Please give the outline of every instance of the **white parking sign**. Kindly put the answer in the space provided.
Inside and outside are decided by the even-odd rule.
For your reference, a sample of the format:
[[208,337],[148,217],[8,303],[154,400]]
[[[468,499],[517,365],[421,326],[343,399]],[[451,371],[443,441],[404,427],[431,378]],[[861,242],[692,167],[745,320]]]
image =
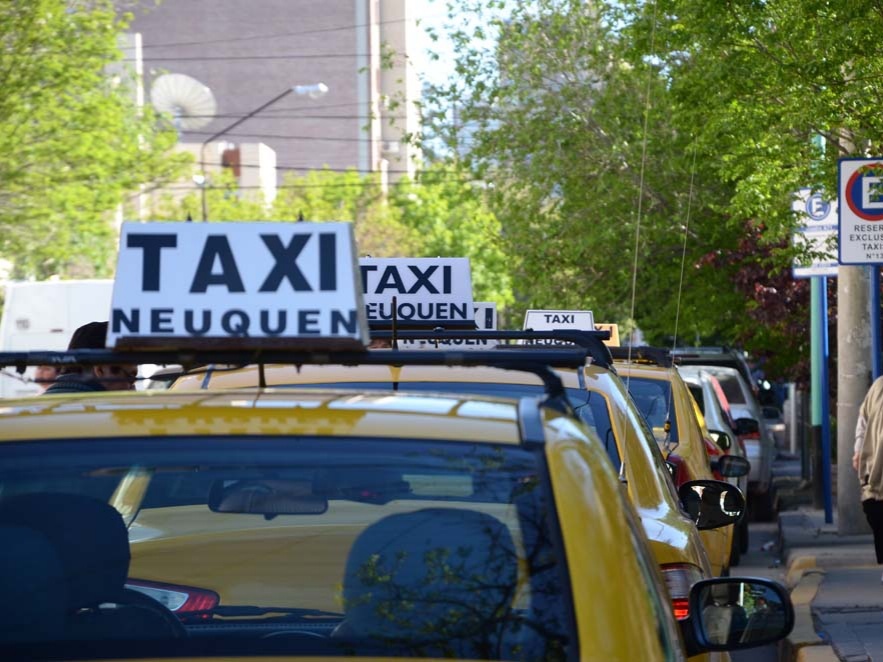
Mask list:
[[839,260],[841,264],[883,264],[883,157],[861,158],[841,159],[838,164],[839,218]]

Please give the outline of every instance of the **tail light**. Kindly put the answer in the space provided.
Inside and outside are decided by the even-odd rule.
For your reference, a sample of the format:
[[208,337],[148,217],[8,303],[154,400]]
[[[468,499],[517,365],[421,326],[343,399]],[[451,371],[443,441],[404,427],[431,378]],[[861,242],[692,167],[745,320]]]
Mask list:
[[130,589],[141,592],[158,601],[171,611],[180,616],[186,616],[195,612],[205,612],[214,609],[220,602],[219,595],[211,590],[181,585],[164,583],[135,579],[129,579],[125,586]]
[[671,598],[674,615],[678,621],[689,617],[689,595],[692,585],[703,578],[702,571],[696,566],[689,564],[662,564],[661,569]]

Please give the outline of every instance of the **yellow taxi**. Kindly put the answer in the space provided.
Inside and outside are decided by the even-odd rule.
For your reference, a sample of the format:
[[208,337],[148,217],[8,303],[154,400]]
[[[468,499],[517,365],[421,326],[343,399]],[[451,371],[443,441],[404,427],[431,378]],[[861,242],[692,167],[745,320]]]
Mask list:
[[[351,228],[345,224],[124,224],[105,349],[0,354],[0,368],[55,364],[91,382],[107,368],[132,364],[255,365],[256,388],[116,392],[100,381],[94,389],[0,402],[0,659],[314,659],[675,660],[705,651],[736,650],[775,641],[791,631],[793,611],[785,588],[766,580],[720,578],[698,581],[688,591],[689,618],[675,621],[664,582],[602,442],[572,413],[563,384],[551,369],[584,366],[586,352],[559,350],[529,357],[517,351],[423,353],[367,350],[367,328]],[[484,365],[536,374],[544,388],[518,397],[267,386],[267,364],[322,365]],[[459,296],[452,273],[425,262],[364,266],[382,273],[374,288],[415,288],[404,277]],[[421,308],[406,300],[408,314],[469,313],[472,299]],[[689,503],[700,519],[722,512],[710,488]]]
[[[691,480],[714,478],[705,442],[695,410],[695,404],[688,388],[674,367],[665,367],[636,356],[632,363],[617,358],[616,367],[638,407],[652,428],[658,443],[666,458],[676,466],[676,484]],[[731,554],[733,545],[734,524],[700,532],[714,573],[722,576],[729,572]],[[627,354],[628,348],[622,348],[614,354],[616,358]]]
[[[696,524],[683,512],[683,506],[653,435],[616,373],[608,368],[609,355],[598,340],[594,361],[580,370],[557,371],[577,415],[599,438],[624,485],[629,498],[639,515],[655,558],[665,578],[676,618],[685,618],[689,613],[688,597],[690,586],[699,580],[720,573],[720,566],[711,565]],[[264,372],[265,383],[270,386],[333,387],[375,392],[381,389],[398,392],[467,393],[512,397],[520,397],[542,393],[542,381],[532,373],[482,367],[394,366],[268,366]],[[253,367],[239,370],[208,370],[181,377],[171,388],[178,390],[245,388],[259,383],[258,369]],[[706,518],[700,525],[702,529],[720,528],[737,520],[745,506],[732,512],[741,495],[734,489],[730,498],[721,493],[720,502],[727,501],[730,514]],[[489,335],[451,332],[444,334],[449,341]],[[707,489],[727,489],[726,485],[718,484]],[[495,335],[520,336],[516,332]],[[521,350],[528,359],[530,348]],[[688,486],[683,490],[688,496],[692,489]],[[400,336],[423,335],[404,332]]]
[[[4,607],[0,654],[34,653],[58,659],[213,656],[339,656],[492,659],[671,660],[705,648],[738,648],[781,636],[791,625],[788,599],[780,587],[760,581],[698,582],[689,593],[693,614],[677,628],[644,535],[622,493],[603,446],[574,419],[537,399],[293,389],[238,389],[220,391],[77,394],[4,401],[0,410],[0,513]],[[743,596],[761,596],[777,607],[776,627],[720,634],[702,627],[709,609],[718,607],[724,588]]]

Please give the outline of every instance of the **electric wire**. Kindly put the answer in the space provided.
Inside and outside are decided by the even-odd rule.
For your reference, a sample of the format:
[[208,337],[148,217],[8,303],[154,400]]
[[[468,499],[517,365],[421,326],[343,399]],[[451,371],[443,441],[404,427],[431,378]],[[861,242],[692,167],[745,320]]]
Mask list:
[[674,330],[674,335],[672,345],[672,355],[677,347],[677,340],[679,328],[679,317],[682,295],[685,272],[685,266],[689,228],[690,223],[694,188],[694,181],[695,175],[697,146],[694,144],[693,158],[691,165],[691,171],[684,232],[680,271],[680,275],[676,305],[676,312]]
[[401,18],[377,21],[373,21],[369,23],[355,24],[333,27],[298,31],[245,36],[186,42],[172,42],[143,45],[141,49],[156,48],[185,47],[218,44],[229,44],[235,42],[239,42],[297,36],[349,30],[382,25],[412,21],[418,24],[420,19]]
[[[652,66],[648,62],[648,72],[644,103],[644,114],[638,197],[636,216],[635,235],[630,312],[630,323],[634,323],[635,313],[638,259],[638,254],[640,242],[640,229],[642,220],[645,174],[650,112],[651,108]],[[651,56],[655,49],[655,38],[657,19],[657,2],[654,0],[653,7],[653,16],[649,48]],[[627,353],[627,364],[631,367],[632,359],[632,342],[629,342]],[[630,387],[631,369],[626,374],[625,384],[627,392],[631,392]],[[620,468],[620,481],[625,478],[625,469],[623,464]],[[669,412],[670,410],[670,392],[669,394]]]

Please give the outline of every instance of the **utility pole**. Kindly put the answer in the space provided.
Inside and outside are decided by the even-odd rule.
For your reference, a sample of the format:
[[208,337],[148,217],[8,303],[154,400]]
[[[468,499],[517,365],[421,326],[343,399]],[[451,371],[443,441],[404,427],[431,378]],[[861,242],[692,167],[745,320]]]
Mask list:
[[[870,315],[870,296],[867,270],[860,266],[846,266],[841,264],[839,268],[837,330],[838,352],[837,441],[837,507],[839,536],[871,532],[862,510],[860,488],[857,475],[852,466],[858,411],[870,384],[870,352],[871,348]],[[841,134],[841,145],[847,154],[856,154],[851,132],[845,130]],[[838,250],[843,260],[844,237],[840,236]],[[838,205],[840,219],[844,218],[845,200]],[[842,187],[838,192],[838,200],[843,194]]]
[[870,532],[862,510],[859,485],[857,475],[852,465],[858,411],[870,384],[869,360],[871,347],[869,293],[867,271],[864,267],[840,265],[837,282],[838,290],[837,335],[838,357],[837,366],[837,516],[839,535],[850,535]]

